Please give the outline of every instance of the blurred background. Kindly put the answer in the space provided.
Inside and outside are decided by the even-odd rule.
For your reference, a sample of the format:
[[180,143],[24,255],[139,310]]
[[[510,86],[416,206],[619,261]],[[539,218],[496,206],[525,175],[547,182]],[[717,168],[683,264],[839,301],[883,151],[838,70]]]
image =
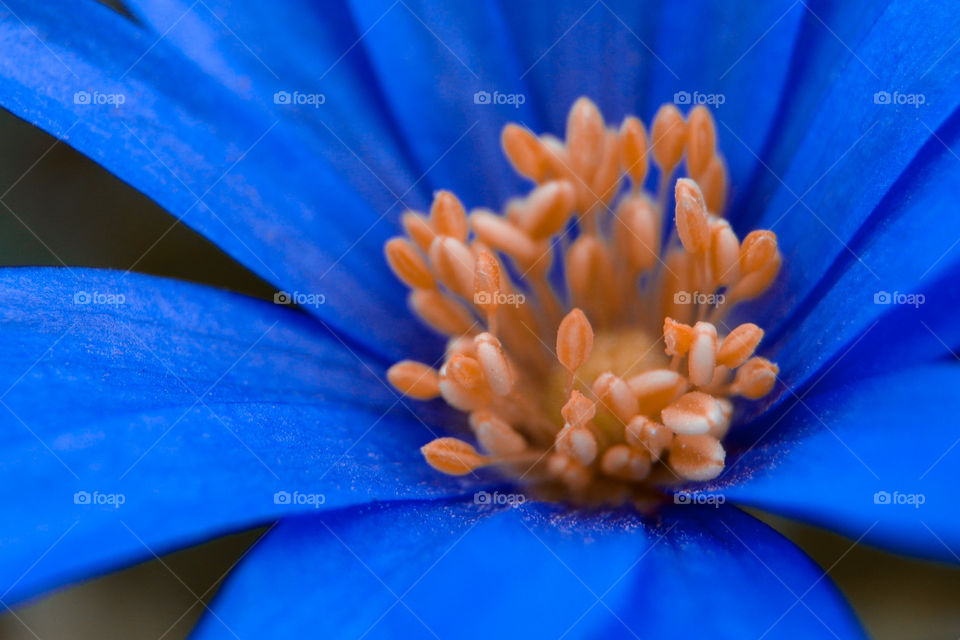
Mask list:
[[[70,265],[125,269],[200,282],[269,299],[274,289],[245,270],[211,244],[143,196],[67,146],[0,109],[0,202],[0,261],[1,265]],[[266,528],[239,533],[68,588],[0,615],[0,639],[177,639],[186,637],[232,566],[264,532]],[[909,560],[868,548],[827,532],[757,512],[750,511],[797,543],[832,577],[849,600],[872,636],[878,639],[960,639],[960,569],[949,565]]]

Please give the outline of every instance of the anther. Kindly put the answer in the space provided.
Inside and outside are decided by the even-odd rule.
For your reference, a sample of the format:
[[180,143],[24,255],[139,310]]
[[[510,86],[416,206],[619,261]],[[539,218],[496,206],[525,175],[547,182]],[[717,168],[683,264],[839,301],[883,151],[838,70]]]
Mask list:
[[534,240],[504,218],[487,211],[477,210],[470,214],[470,222],[471,226],[481,241],[515,259],[520,266],[526,269],[531,267],[545,255],[549,249],[548,245]]
[[452,336],[459,335],[469,332],[475,323],[468,311],[462,306],[436,290],[426,290],[422,289],[413,291],[410,295],[409,300],[412,310],[426,323],[437,331]]
[[436,233],[426,217],[413,211],[408,211],[403,214],[401,220],[404,228],[407,234],[420,249],[426,253],[429,249],[436,235]]
[[612,413],[623,422],[629,421],[637,412],[637,400],[630,387],[624,380],[610,372],[605,372],[596,378],[592,386],[592,391],[601,403]]
[[715,124],[709,110],[704,105],[698,105],[689,112],[687,123],[686,153],[688,172],[691,176],[700,176],[707,168],[715,154],[716,140]]
[[772,283],[779,272],[782,258],[777,248],[776,235],[770,231],[753,231],[745,238],[740,249],[740,263],[741,277],[730,293],[731,297],[737,300],[745,300],[753,298],[765,292]]
[[715,478],[723,471],[725,459],[725,451],[719,440],[708,434],[700,435],[677,435],[672,443],[668,460],[670,466],[679,476],[692,481],[707,481]]
[[765,332],[756,325],[751,323],[745,323],[738,326],[725,337],[717,354],[717,363],[730,368],[739,367],[751,357],[762,338]]
[[624,119],[619,132],[619,159],[621,169],[630,176],[635,190],[641,189],[648,170],[648,160],[647,155],[648,151],[647,138],[643,125],[637,118],[630,116]]
[[412,288],[431,289],[435,288],[436,284],[429,268],[412,243],[404,238],[393,238],[385,244],[385,253],[388,264],[396,276],[408,286]]
[[439,396],[439,376],[436,370],[425,364],[409,360],[404,360],[390,367],[387,372],[387,379],[396,389],[405,395],[420,400],[428,400]]
[[587,98],[581,97],[575,102],[568,115],[566,135],[567,151],[571,167],[581,176],[589,176],[599,164],[603,154],[606,130],[602,116],[594,103]]
[[666,348],[665,349],[667,355],[676,356],[685,356],[689,350],[693,340],[693,330],[691,326],[677,322],[668,316],[664,321],[664,326],[663,331]]
[[499,263],[495,257],[487,251],[479,251],[476,256],[474,276],[474,303],[487,314],[488,326],[491,333],[496,333],[495,322],[501,283],[501,273]]
[[584,465],[590,465],[598,454],[598,443],[595,435],[587,428],[566,424],[557,434],[555,444],[556,451],[564,455],[572,457]]
[[488,406],[490,400],[489,391],[485,385],[478,385],[473,388],[469,388],[459,383],[449,370],[449,362],[441,367],[438,386],[440,393],[445,402],[459,410],[468,412]]
[[573,390],[568,400],[561,409],[561,415],[566,423],[576,427],[586,427],[596,414],[596,406],[594,402],[576,390]]
[[511,456],[519,454],[526,450],[527,446],[525,439],[506,422],[489,411],[479,410],[471,413],[469,417],[469,423],[478,441],[485,450],[496,456]]
[[700,187],[692,180],[685,178],[677,180],[675,189],[676,209],[676,228],[682,244],[686,250],[693,254],[700,254],[709,250],[711,237],[706,205]]
[[470,298],[474,291],[475,261],[474,255],[464,243],[451,237],[439,236],[434,241],[429,252],[430,263],[438,279],[449,289],[466,299]]
[[689,373],[690,381],[697,386],[703,386],[709,384],[713,377],[717,361],[718,341],[716,328],[712,324],[704,322],[698,322],[693,326],[691,346],[688,355]]
[[476,389],[484,384],[484,375],[480,363],[474,358],[461,354],[455,354],[445,363],[445,370],[452,380],[464,388],[469,390]]
[[663,424],[677,434],[698,434],[707,433],[711,427],[721,422],[723,418],[721,409],[716,399],[711,395],[696,390],[685,394],[660,412]]
[[575,308],[566,315],[561,322],[557,332],[556,353],[559,361],[571,375],[588,359],[593,347],[594,333],[589,321],[580,309]]
[[535,189],[529,196],[520,208],[521,214],[517,225],[530,236],[537,239],[547,238],[560,231],[569,219],[575,204],[575,196],[574,189],[567,180],[558,180],[545,183]]
[[717,218],[711,224],[711,234],[710,265],[716,284],[729,286],[738,280],[740,272],[739,263],[740,245],[737,237],[727,221]]
[[777,239],[774,232],[767,230],[756,230],[749,233],[743,240],[740,251],[740,267],[744,273],[748,273],[761,270],[773,259],[777,252]]
[[539,138],[523,127],[513,124],[506,124],[501,136],[501,143],[506,156],[518,173],[538,183],[544,179],[548,162],[545,152]]
[[468,228],[465,210],[463,205],[457,197],[449,191],[443,190],[436,192],[430,211],[430,224],[438,234],[451,237],[462,242],[467,240]]
[[639,413],[646,415],[655,415],[660,413],[665,407],[685,393],[689,386],[685,377],[677,372],[669,369],[655,369],[631,377],[627,382],[631,390],[637,399]]
[[732,392],[751,399],[758,399],[766,395],[772,390],[779,372],[779,367],[765,358],[759,357],[752,357],[738,368],[731,388]]
[[489,459],[481,455],[469,444],[456,438],[446,437],[436,439],[421,447],[421,451],[429,464],[434,468],[449,475],[464,475],[489,463]]
[[446,346],[445,355],[448,359],[457,353],[476,358],[476,351],[473,336],[467,335],[459,335],[449,339]]
[[650,474],[651,466],[651,458],[645,451],[623,444],[615,444],[605,451],[601,461],[601,468],[605,474],[635,482],[643,480]]
[[671,443],[674,437],[674,433],[664,425],[654,421],[645,416],[639,415],[633,418],[626,426],[624,434],[626,442],[634,447],[645,450],[653,460],[658,460]]
[[495,394],[502,396],[506,396],[512,391],[516,378],[513,366],[507,357],[500,341],[494,335],[484,332],[475,337],[475,344],[477,357],[490,387]]
[[714,155],[700,175],[696,176],[696,180],[701,187],[708,210],[717,215],[722,215],[727,195],[728,181],[726,166],[719,156]]
[[730,292],[729,297],[735,300],[748,300],[756,297],[764,293],[770,286],[778,275],[782,259],[778,252],[770,262],[761,269],[747,274],[742,274],[740,279]]
[[679,163],[683,153],[686,135],[686,124],[678,109],[672,104],[667,103],[660,107],[654,118],[651,130],[651,145],[655,162],[665,174],[670,174],[675,166]]

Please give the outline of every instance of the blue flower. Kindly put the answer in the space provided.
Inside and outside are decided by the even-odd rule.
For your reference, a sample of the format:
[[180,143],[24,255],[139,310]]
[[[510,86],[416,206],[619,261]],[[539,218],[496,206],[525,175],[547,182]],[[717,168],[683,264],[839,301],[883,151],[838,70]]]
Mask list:
[[[447,7],[409,0],[342,3],[130,0],[135,20],[96,3],[3,1],[0,5],[0,104],[91,157],[283,292],[274,304],[199,285],[133,273],[81,268],[5,268],[0,273],[4,528],[0,532],[0,600],[6,607],[52,589],[222,534],[280,520],[236,568],[198,629],[198,636],[576,636],[862,637],[862,630],[829,577],[790,542],[733,505],[751,506],[831,528],[858,541],[918,556],[956,561],[960,539],[952,492],[958,481],[956,409],[960,249],[957,89],[959,16],[950,7],[917,9],[911,2],[678,3],[589,1]],[[730,176],[729,221],[741,236],[754,227],[775,229],[784,265],[775,288],[740,312],[767,330],[761,351],[779,364],[781,384],[761,402],[744,404],[730,436],[725,474],[684,494],[696,505],[672,505],[645,516],[627,508],[580,511],[556,504],[496,500],[511,493],[494,475],[450,479],[425,466],[417,449],[445,431],[452,414],[439,407],[409,406],[383,381],[386,368],[404,356],[433,363],[444,350],[405,309],[404,294],[383,262],[382,249],[405,209],[426,209],[433,188],[450,188],[468,205],[498,207],[526,188],[500,154],[500,130],[509,121],[560,135],[568,107],[582,94],[599,104],[610,123],[635,113],[649,118],[663,100],[712,105]]]

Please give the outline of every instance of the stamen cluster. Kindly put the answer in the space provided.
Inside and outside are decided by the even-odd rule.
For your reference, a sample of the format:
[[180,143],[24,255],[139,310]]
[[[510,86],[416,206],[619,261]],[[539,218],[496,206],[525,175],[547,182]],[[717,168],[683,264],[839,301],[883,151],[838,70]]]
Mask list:
[[[390,268],[410,289],[410,308],[431,328],[450,337],[441,367],[405,360],[389,369],[388,380],[405,395],[422,401],[441,397],[451,406],[469,414],[469,425],[482,453],[462,438],[440,437],[421,448],[430,466],[456,476],[493,464],[542,491],[580,500],[621,500],[642,495],[659,485],[714,479],[724,468],[725,451],[721,443],[730,426],[735,395],[756,400],[771,391],[779,371],[775,364],[753,354],[764,332],[752,323],[729,327],[723,321],[734,304],[762,295],[776,277],[782,262],[774,232],[754,230],[741,241],[721,214],[728,190],[725,164],[717,151],[714,119],[704,106],[695,107],[685,119],[672,104],[661,106],[652,123],[649,143],[643,123],[628,116],[618,130],[608,128],[595,104],[581,97],[569,112],[565,142],[510,124],[503,130],[502,147],[515,169],[536,184],[525,197],[508,201],[503,216],[481,208],[468,213],[453,193],[437,191],[428,215],[410,211],[402,216],[406,237],[391,238],[385,249]],[[671,183],[682,162],[687,176],[674,182],[675,219],[666,238],[664,214]],[[660,175],[655,195],[644,190],[651,156]],[[562,261],[563,283],[551,282],[550,267],[558,257]]]

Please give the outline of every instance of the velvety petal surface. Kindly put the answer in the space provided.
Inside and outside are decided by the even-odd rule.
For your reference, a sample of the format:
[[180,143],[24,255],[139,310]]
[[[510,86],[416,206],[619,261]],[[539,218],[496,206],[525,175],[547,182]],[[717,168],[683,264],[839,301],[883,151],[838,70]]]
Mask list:
[[[765,3],[663,2],[658,10],[647,12],[640,17],[639,22],[655,21],[655,36],[650,45],[658,54],[649,64],[651,77],[642,112],[650,118],[661,103],[673,101],[685,114],[696,104],[705,104],[717,120],[718,145],[730,171],[731,205],[743,198],[756,198],[759,194],[742,192],[759,161],[750,149],[758,149],[769,136],[784,95],[789,89],[791,62],[795,56],[807,55],[797,42],[809,16],[804,4],[785,0]],[[736,217],[735,209],[731,208],[730,217]]]
[[427,207],[431,175],[423,176],[423,168],[413,163],[388,109],[362,45],[363,34],[357,30],[348,7],[342,2],[319,3],[300,0],[278,3],[208,0],[201,3],[176,0],[135,0],[128,4],[140,20],[152,27],[153,33],[168,42],[241,99],[271,110],[278,119],[290,120],[301,126],[303,135],[314,137],[325,162],[336,168],[339,177],[383,216],[382,225],[396,224],[400,212],[407,207]]
[[507,122],[517,121],[538,132],[541,124],[535,119],[535,103],[514,53],[516,44],[504,25],[505,17],[494,3],[459,3],[454,5],[418,0],[395,2],[391,0],[350,0],[349,5],[358,31],[365,34],[358,45],[366,51],[383,95],[411,153],[436,186],[453,189],[468,207],[484,206],[498,209],[507,199],[524,189],[519,178],[512,172],[500,149],[500,131]]
[[221,590],[199,628],[198,638],[327,636],[350,637],[707,637],[863,637],[857,623],[829,578],[791,543],[753,518],[731,507],[679,506],[666,510],[658,520],[644,519],[627,510],[589,513],[565,512],[561,507],[527,503],[515,507],[440,502],[383,504],[284,520],[250,551]]
[[[496,206],[520,186],[499,151],[499,128],[514,120],[534,130],[561,134],[569,105],[580,95],[591,96],[613,123],[632,112],[649,119],[659,104],[676,98],[684,109],[684,91],[694,100],[718,95],[726,122],[749,144],[760,147],[768,134],[804,11],[797,3],[766,3],[760,9],[701,3],[681,9],[668,3],[562,2],[548,6],[486,3],[442,7],[432,2],[350,2],[353,24],[346,20],[338,3],[280,11],[211,4],[207,12],[185,3],[170,5],[141,0],[135,4],[160,33],[170,28],[171,36],[187,54],[229,82],[236,68],[247,70],[254,81],[274,82],[263,67],[289,69],[292,75],[322,84],[331,82],[322,63],[304,72],[295,68],[306,60],[326,60],[339,45],[345,54],[340,63],[362,78],[371,77],[413,159],[430,185],[456,189],[470,205]],[[729,144],[731,167],[739,185],[757,160],[739,145]],[[351,126],[331,116],[324,119],[334,131]],[[325,40],[321,22],[337,25],[337,33]],[[315,25],[317,37],[300,40],[305,25]],[[701,55],[690,56],[685,42],[697,42]],[[305,111],[306,119],[323,118],[324,110]],[[364,159],[370,151],[362,145],[353,149]],[[439,118],[423,118],[425,110],[444,115]],[[205,37],[190,37],[194,29]],[[351,147],[349,132],[342,138]]]
[[[539,117],[548,131],[562,134],[569,105],[582,94],[594,99],[608,119],[617,124],[625,115],[636,114],[649,123],[659,105],[674,100],[684,113],[696,102],[709,103],[715,114],[752,145],[759,145],[765,140],[782,91],[803,11],[797,3],[779,2],[745,5],[733,3],[597,2],[575,0],[552,3],[549,7],[532,3],[502,5],[524,77],[534,95]],[[734,189],[744,183],[757,160],[737,143],[726,128],[720,127],[720,139],[734,178]]]
[[432,351],[419,326],[404,310],[404,292],[384,266],[381,247],[390,229],[374,224],[381,214],[364,195],[352,191],[310,132],[263,100],[244,99],[181,55],[171,43],[96,2],[77,3],[54,0],[42,3],[12,1],[0,8],[5,17],[0,23],[0,105],[62,139],[150,197],[183,222],[210,238],[229,254],[275,286],[293,293],[325,295],[326,304],[305,308],[344,333],[395,357],[422,348],[421,354]]
[[[960,95],[955,89],[960,57],[952,47],[959,24],[955,12],[917,14],[913,3],[892,2],[848,52],[852,59],[837,73],[821,97],[815,116],[801,123],[805,134],[795,143],[788,163],[776,177],[774,194],[759,216],[743,215],[754,226],[773,228],[778,234],[785,261],[780,283],[771,295],[752,305],[744,314],[768,329],[771,343],[783,342],[770,353],[784,360],[785,381],[794,387],[855,340],[883,311],[872,307],[873,294],[885,290],[912,291],[920,280],[954,264],[953,260],[939,261],[959,233],[942,208],[953,199],[960,166],[956,158],[957,124],[954,114]],[[912,95],[923,104],[896,103]]]
[[0,598],[8,604],[65,582],[96,574],[229,531],[264,523],[290,513],[379,500],[451,495],[463,485],[428,470],[417,448],[434,436],[429,409],[413,416],[381,379],[384,364],[341,342],[302,311],[196,285],[140,275],[77,269],[23,269],[0,270],[0,329],[5,337],[0,362],[0,463],[5,524],[0,532]]
[[[757,415],[773,402],[790,402],[792,394],[788,389],[801,389],[823,372],[836,367],[860,376],[867,370],[875,371],[943,358],[960,343],[955,316],[960,302],[954,282],[960,273],[960,217],[949,214],[960,196],[960,111],[935,132],[849,243],[849,250],[843,253],[787,319],[779,319],[764,340],[763,352],[781,366],[781,386],[762,403],[747,403],[744,420]],[[738,317],[754,319],[756,313],[763,314],[765,304],[777,304],[773,299],[759,301]]]
[[[847,68],[861,65],[859,49],[868,37],[875,37],[873,30],[877,22],[891,4],[891,0],[854,0],[839,3],[828,0],[809,0],[793,6],[783,15],[782,22],[794,17],[794,10],[799,11],[799,24],[771,123],[760,145],[754,144],[759,138],[749,136],[749,128],[742,128],[726,118],[721,110],[717,110],[720,139],[725,153],[743,154],[756,160],[749,175],[731,185],[736,197],[729,216],[746,228],[752,228],[763,213],[775,191],[780,187],[779,177],[787,171],[801,142],[810,134],[811,121],[820,114],[821,102]],[[766,31],[761,41],[775,36],[775,27]],[[831,140],[824,137],[821,141],[824,146],[833,145]],[[753,58],[752,51],[743,56],[744,63]]]
[[960,431],[956,417],[956,392],[960,385],[960,366],[954,361],[892,371],[888,374],[860,378],[851,372],[835,372],[822,379],[809,394],[794,397],[760,423],[762,439],[756,438],[744,453],[729,457],[727,469],[710,490],[725,495],[727,499],[816,524],[839,532],[851,538],[897,551],[960,563],[960,523],[956,516],[956,488],[960,482]]

